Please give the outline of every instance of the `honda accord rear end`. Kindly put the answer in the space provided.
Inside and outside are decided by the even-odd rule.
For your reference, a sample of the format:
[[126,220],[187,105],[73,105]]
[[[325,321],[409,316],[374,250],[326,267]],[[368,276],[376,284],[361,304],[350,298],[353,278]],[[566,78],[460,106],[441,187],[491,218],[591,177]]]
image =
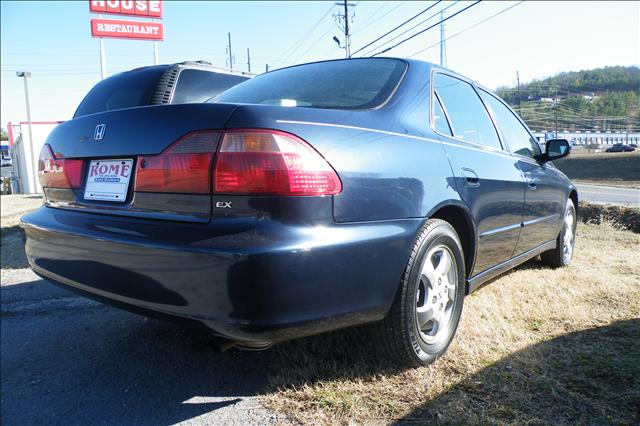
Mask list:
[[[394,96],[409,66],[403,60],[379,59],[331,62],[301,70],[329,84],[336,77],[335,93],[312,93],[304,81],[296,86],[297,70],[272,77],[261,87],[261,77],[241,84],[211,103],[138,107],[88,115],[60,124],[51,134],[40,155],[39,173],[45,201],[44,207],[23,217],[27,258],[34,271],[46,279],[96,299],[145,314],[188,319],[204,323],[220,336],[247,347],[262,348],[274,342],[382,319],[391,304],[417,232],[423,222],[427,201],[443,195],[425,191],[416,179],[402,179],[385,160],[394,132],[403,133],[406,124],[394,117]],[[434,164],[425,179],[438,179],[436,188],[446,188],[447,161]],[[439,144],[421,144],[422,154],[444,158]],[[361,129],[386,121],[391,131],[385,136]],[[362,163],[366,158],[377,158],[377,170],[368,175]],[[298,88],[291,100],[276,92],[287,84]],[[341,76],[351,80],[352,88],[340,87]],[[358,154],[355,148],[368,143],[367,154]]]

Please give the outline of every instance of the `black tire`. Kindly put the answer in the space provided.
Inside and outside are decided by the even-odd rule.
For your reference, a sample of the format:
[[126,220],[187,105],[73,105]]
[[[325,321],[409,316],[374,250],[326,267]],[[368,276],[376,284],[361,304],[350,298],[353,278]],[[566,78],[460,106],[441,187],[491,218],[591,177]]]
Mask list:
[[[384,320],[374,325],[373,330],[377,343],[389,358],[402,366],[413,367],[428,365],[444,354],[452,340],[460,319],[465,293],[465,272],[463,250],[457,233],[448,222],[438,219],[432,219],[427,221],[419,233],[392,305]],[[447,258],[452,259],[449,271],[455,270],[455,279],[447,278],[448,287],[445,304],[450,307],[446,324],[440,331],[439,323],[433,341],[418,326],[418,312],[420,300],[436,300],[437,288],[427,288],[423,268],[430,259],[425,259],[430,252],[437,256],[437,250],[448,253]],[[451,281],[456,282],[453,290]],[[433,287],[430,282],[435,280],[430,278],[429,285]]]
[[[575,250],[575,242],[577,223],[577,218],[575,205],[571,199],[568,199],[566,205],[562,227],[556,239],[556,248],[545,252],[541,253],[541,260],[543,265],[553,268],[567,267],[571,262],[574,250]],[[570,251],[567,251],[565,242],[568,232],[571,232],[571,246]],[[567,226],[567,215],[572,215],[573,220],[571,226]]]

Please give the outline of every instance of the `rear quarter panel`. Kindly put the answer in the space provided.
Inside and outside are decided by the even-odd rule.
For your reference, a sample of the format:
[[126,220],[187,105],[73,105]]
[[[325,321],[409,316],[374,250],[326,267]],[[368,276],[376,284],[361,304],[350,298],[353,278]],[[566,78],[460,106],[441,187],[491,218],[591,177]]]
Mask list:
[[439,205],[461,201],[455,189],[450,165],[442,145],[428,127],[429,110],[428,105],[428,69],[420,73],[415,71],[406,75],[396,94],[388,104],[373,110],[353,111],[254,105],[243,105],[236,110],[227,124],[227,128],[249,128],[253,127],[279,129],[297,135],[312,145],[332,166],[338,173],[343,184],[343,191],[334,197],[334,214],[336,222],[354,222],[426,217]]

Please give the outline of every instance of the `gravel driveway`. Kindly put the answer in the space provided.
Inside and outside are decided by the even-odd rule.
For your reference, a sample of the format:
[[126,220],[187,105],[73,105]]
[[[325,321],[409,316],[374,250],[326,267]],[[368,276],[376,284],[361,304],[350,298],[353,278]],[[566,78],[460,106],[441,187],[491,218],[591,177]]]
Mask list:
[[2,425],[53,424],[138,424],[142,425],[187,424],[270,424],[287,422],[262,409],[256,396],[265,392],[268,386],[266,372],[271,364],[269,352],[215,351],[210,334],[205,331],[144,318],[91,301],[43,281],[27,268],[22,242],[22,234],[15,226],[17,214],[38,204],[39,199],[17,196],[2,196],[2,209],[1,334],[1,402],[0,417]]

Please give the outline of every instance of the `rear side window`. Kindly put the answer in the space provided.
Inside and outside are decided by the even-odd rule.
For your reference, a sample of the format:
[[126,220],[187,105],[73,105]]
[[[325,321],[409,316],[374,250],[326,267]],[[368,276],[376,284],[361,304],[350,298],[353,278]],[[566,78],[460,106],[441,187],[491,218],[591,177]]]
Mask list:
[[203,102],[240,83],[248,79],[248,77],[191,69],[185,69],[180,72],[173,98],[171,103],[198,103]]
[[484,90],[480,90],[481,95],[493,112],[499,129],[505,142],[511,152],[521,155],[533,158],[540,153],[537,143],[520,121],[516,117],[502,102],[495,97]]
[[441,74],[435,74],[435,91],[447,112],[454,137],[462,140],[495,148],[502,149],[496,130],[483,103],[471,85],[466,82],[456,78]]
[[444,113],[441,103],[437,96],[434,96],[434,107],[433,116],[435,128],[439,133],[449,136],[452,136],[452,132],[445,114]]
[[85,97],[74,114],[74,118],[95,113],[119,109],[128,108],[151,104],[152,98],[159,80],[166,68],[167,67],[154,67],[146,69],[138,69],[114,75],[96,84]]
[[221,102],[259,104],[338,109],[363,109],[374,108],[381,105],[389,99],[403,76],[406,66],[403,61],[384,58],[373,58],[344,61],[333,61],[314,63],[291,67],[261,75],[241,85],[231,88],[212,101]]

